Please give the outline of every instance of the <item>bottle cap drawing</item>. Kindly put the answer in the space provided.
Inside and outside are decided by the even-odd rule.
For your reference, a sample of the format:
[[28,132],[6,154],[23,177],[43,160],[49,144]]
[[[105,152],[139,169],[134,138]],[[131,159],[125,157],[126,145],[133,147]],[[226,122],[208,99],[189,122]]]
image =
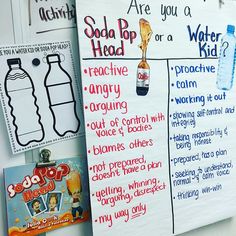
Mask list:
[[227,25],[227,32],[230,33],[234,33],[235,31],[235,27],[232,25]]
[[57,54],[53,54],[51,55],[47,55],[46,60],[47,58],[47,63],[60,62],[61,61],[59,55]]
[[7,62],[8,66],[18,64],[19,64],[20,66],[21,62],[20,58],[13,58],[11,59],[7,59]]

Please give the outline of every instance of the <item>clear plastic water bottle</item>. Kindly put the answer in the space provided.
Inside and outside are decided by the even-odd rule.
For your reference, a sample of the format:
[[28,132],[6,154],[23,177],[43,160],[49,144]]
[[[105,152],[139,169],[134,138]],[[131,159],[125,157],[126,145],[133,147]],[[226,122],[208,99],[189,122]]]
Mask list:
[[22,146],[26,146],[32,142],[41,142],[45,135],[42,123],[41,122],[41,117],[39,113],[39,108],[37,104],[37,99],[35,95],[35,90],[33,82],[29,75],[21,66],[21,60],[18,58],[14,58],[12,59],[8,59],[7,61],[9,68],[5,78],[5,90],[6,94],[9,99],[8,103],[11,109],[11,115],[13,119],[13,124],[15,127],[15,134],[18,144]]
[[234,78],[235,60],[236,40],[236,38],[234,34],[236,28],[232,25],[228,25],[227,28],[227,32],[223,37],[222,36],[220,53],[218,66],[217,81],[217,88],[223,90],[230,90],[232,87]]
[[53,128],[57,135],[62,136],[69,132],[74,133],[78,132],[80,125],[80,121],[77,115],[76,110],[76,103],[73,91],[72,80],[70,76],[67,71],[62,68],[60,58],[58,54],[51,54],[46,57],[49,68],[47,73],[45,77],[44,84],[45,85],[49,103],[49,108],[51,111],[53,118]]

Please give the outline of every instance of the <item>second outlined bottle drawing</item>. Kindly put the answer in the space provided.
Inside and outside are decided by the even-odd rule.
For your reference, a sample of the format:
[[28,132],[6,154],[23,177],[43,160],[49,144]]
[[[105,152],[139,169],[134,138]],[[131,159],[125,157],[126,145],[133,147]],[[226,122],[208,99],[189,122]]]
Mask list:
[[8,104],[11,109],[10,113],[13,119],[13,124],[15,128],[15,134],[18,144],[22,146],[26,146],[33,142],[41,142],[44,138],[45,134],[43,126],[41,122],[41,116],[39,113],[39,108],[37,104],[37,99],[35,95],[35,90],[33,82],[31,78],[27,72],[21,67],[21,58],[14,58],[6,60],[9,67],[9,70],[6,75],[4,85],[6,94],[8,98]]
[[45,86],[49,103],[49,108],[53,117],[53,128],[57,135],[62,136],[69,132],[74,133],[78,132],[80,125],[80,121],[77,115],[76,110],[76,103],[73,90],[72,84],[72,80],[70,76],[67,71],[62,68],[60,56],[57,54],[49,54],[46,58],[49,68],[44,81],[44,86]]

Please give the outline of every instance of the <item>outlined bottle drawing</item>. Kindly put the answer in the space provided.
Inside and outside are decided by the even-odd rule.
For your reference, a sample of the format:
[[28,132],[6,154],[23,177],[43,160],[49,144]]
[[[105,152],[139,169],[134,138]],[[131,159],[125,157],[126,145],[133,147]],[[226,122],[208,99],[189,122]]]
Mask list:
[[11,109],[10,113],[13,118],[13,124],[15,128],[15,134],[18,144],[22,146],[26,146],[33,142],[41,142],[44,138],[45,134],[43,126],[41,122],[41,117],[39,113],[39,108],[37,104],[37,98],[35,95],[35,90],[33,82],[31,78],[27,72],[21,67],[21,62],[20,58],[15,58],[11,59],[7,59],[7,63],[9,67],[9,70],[6,75],[4,84],[5,92],[8,98],[8,104]]
[[232,25],[227,25],[227,33],[222,37],[221,44],[219,60],[218,64],[217,81],[217,88],[223,90],[229,90],[232,88],[234,77],[235,63],[236,38],[234,34],[236,28]]
[[57,135],[62,136],[69,132],[73,133],[77,133],[79,129],[80,125],[80,121],[77,115],[76,110],[76,103],[73,90],[72,84],[72,80],[69,74],[62,68],[60,56],[57,54],[51,54],[46,56],[47,63],[49,67],[48,71],[45,77],[44,84],[46,90],[49,103],[49,108],[52,114],[53,120],[53,128]]
[[149,89],[150,77],[150,67],[146,60],[146,56],[148,41],[149,43],[152,33],[152,31],[149,22],[142,18],[142,19],[139,20],[140,31],[141,39],[142,40],[140,45],[139,46],[142,51],[142,59],[140,63],[138,65],[137,71],[136,90],[137,95],[144,96],[148,93]]

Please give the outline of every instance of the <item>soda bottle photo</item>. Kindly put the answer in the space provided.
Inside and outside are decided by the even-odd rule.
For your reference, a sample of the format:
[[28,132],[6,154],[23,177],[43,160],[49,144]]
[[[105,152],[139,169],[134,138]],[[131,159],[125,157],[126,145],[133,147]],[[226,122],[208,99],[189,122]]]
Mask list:
[[140,63],[138,65],[137,74],[137,78],[136,89],[137,95],[145,96],[148,93],[149,89],[150,72],[150,68],[148,63],[147,63],[145,54],[143,53],[142,59]]
[[235,59],[236,53],[235,55],[236,45],[236,38],[234,34],[236,28],[232,25],[227,25],[227,30],[226,34],[222,37],[221,41],[221,45],[219,59],[218,63],[217,80],[216,85],[217,83],[217,88],[221,90],[229,90],[232,88],[233,84],[235,67]]
[[47,94],[49,104],[49,108],[51,112],[53,120],[53,128],[57,135],[62,137],[69,132],[73,133],[77,133],[79,129],[80,125],[80,121],[77,115],[76,110],[76,103],[72,85],[72,80],[70,76],[67,71],[62,68],[61,64],[61,60],[59,54],[48,54],[46,58],[48,66],[48,70],[45,77],[44,84]]
[[150,67],[148,63],[147,64],[146,56],[148,41],[149,43],[152,33],[152,31],[149,22],[142,18],[142,19],[139,20],[140,32],[141,39],[141,43],[139,46],[142,51],[142,59],[138,65],[137,71],[136,90],[137,95],[142,96],[148,95],[147,94],[149,90],[150,76]]
[[8,104],[10,107],[11,111],[10,113],[13,119],[13,124],[15,128],[15,136],[18,144],[22,146],[26,146],[33,142],[41,142],[44,138],[45,134],[43,126],[41,122],[41,116],[39,113],[39,108],[37,104],[37,98],[35,95],[35,90],[33,82],[31,78],[27,72],[21,67],[21,58],[15,58],[11,59],[7,59],[7,63],[9,67],[9,70],[6,75],[4,83],[5,92],[8,99]]

